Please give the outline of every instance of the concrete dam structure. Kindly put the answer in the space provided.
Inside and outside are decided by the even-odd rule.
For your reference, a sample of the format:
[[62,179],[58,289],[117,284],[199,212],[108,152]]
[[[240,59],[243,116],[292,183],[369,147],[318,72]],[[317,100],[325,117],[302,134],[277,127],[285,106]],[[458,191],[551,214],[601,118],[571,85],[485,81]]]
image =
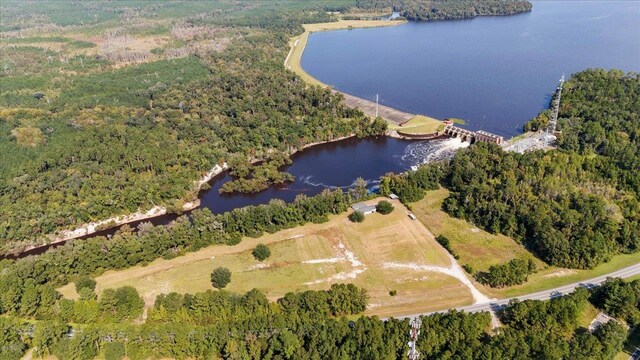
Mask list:
[[504,137],[497,135],[481,130],[475,132],[465,129],[457,127],[453,125],[447,125],[442,132],[443,135],[453,138],[459,138],[463,141],[472,143],[477,142],[494,143],[501,146],[504,141]]

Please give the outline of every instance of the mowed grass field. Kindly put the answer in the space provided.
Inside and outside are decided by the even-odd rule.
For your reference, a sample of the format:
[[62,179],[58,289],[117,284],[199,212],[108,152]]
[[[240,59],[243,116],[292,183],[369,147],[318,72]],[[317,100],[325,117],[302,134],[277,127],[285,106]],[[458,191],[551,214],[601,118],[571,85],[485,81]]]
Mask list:
[[[226,289],[233,292],[243,293],[254,288],[264,291],[270,299],[275,300],[288,292],[327,289],[334,283],[353,283],[368,290],[370,296],[368,314],[386,316],[430,311],[473,303],[470,291],[456,279],[444,274],[422,270],[412,265],[451,266],[450,258],[444,249],[438,245],[421,222],[409,220],[407,208],[394,200],[395,211],[389,215],[369,214],[363,223],[351,223],[347,218],[348,212],[333,216],[325,224],[310,224],[254,239],[247,238],[235,246],[213,246],[170,260],[157,260],[144,267],[139,266],[120,271],[110,271],[96,278],[98,294],[104,289],[130,285],[136,287],[148,305],[152,305],[157,294],[170,292],[191,293],[212,289],[209,277],[213,269],[220,266],[230,268],[233,279]],[[262,263],[254,259],[250,252],[259,243],[268,244],[272,256]],[[64,296],[77,297],[72,283],[60,289]],[[389,296],[389,290],[397,290],[397,296]],[[405,265],[401,268],[393,267],[394,263]],[[380,199],[369,201],[374,205]]]
[[[411,205],[414,213],[435,236],[442,235],[448,238],[454,251],[460,256],[459,261],[460,265],[467,264],[476,270],[486,270],[492,265],[500,264],[516,258],[534,258],[531,254],[518,243],[507,236],[489,233],[464,220],[452,217],[441,209],[443,201],[449,194],[448,190],[442,188],[434,191],[428,191],[424,199]],[[540,261],[537,265],[543,265]]]
[[411,205],[414,213],[435,236],[443,235],[449,239],[453,250],[460,256],[458,261],[461,265],[468,264],[476,271],[485,271],[492,265],[504,263],[516,258],[532,258],[536,263],[538,270],[535,274],[530,275],[528,281],[521,285],[508,287],[500,289],[494,289],[486,286],[478,288],[485,293],[496,298],[501,298],[517,296],[553,288],[603,275],[640,262],[640,255],[636,254],[614,256],[612,260],[589,270],[564,269],[549,265],[537,258],[516,241],[506,236],[498,234],[492,234],[478,228],[466,221],[452,217],[441,209],[442,203],[449,193],[446,189],[433,190],[428,192],[424,199]]
[[436,132],[444,129],[444,125],[442,121],[427,116],[421,115],[416,115],[402,126],[391,124],[389,125],[389,129],[411,134],[428,134]]

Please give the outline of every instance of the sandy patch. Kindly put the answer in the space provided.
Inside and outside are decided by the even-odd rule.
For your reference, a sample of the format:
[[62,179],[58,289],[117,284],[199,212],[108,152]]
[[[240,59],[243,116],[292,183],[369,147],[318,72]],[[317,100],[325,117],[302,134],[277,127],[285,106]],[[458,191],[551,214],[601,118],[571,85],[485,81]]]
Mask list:
[[265,269],[270,267],[270,265],[260,263],[262,264],[251,265],[253,266],[248,267],[246,271],[251,271],[256,270]]
[[543,278],[561,277],[571,275],[576,273],[576,271],[575,270],[565,269],[560,269],[562,270],[558,270],[551,273],[543,276]]
[[412,263],[401,263],[389,262],[383,263],[383,268],[388,269],[408,269],[418,271],[424,271],[441,273],[453,277],[457,279],[470,289],[475,304],[490,302],[492,300],[480,292],[467,277],[462,268],[458,264],[452,257],[452,264],[449,268],[429,265],[423,265]]
[[306,264],[333,263],[344,261],[348,261],[353,268],[353,270],[346,272],[342,272],[326,278],[304,283],[304,285],[314,285],[322,283],[346,280],[349,279],[354,279],[360,274],[364,272],[367,268],[362,262],[358,260],[354,253],[347,249],[341,241],[335,248],[338,256],[333,258],[315,259],[302,262]]
[[301,263],[306,264],[312,264],[331,263],[335,263],[343,261],[346,261],[347,259],[343,257],[337,257],[333,258],[317,259],[316,259],[304,261]]

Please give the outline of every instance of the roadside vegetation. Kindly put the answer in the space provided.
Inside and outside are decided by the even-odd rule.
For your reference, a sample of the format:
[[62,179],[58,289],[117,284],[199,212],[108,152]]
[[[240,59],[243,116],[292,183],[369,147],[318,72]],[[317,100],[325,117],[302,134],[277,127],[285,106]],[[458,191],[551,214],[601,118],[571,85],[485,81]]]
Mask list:
[[[333,285],[327,290],[290,293],[271,303],[260,290],[254,290],[241,294],[210,290],[191,294],[168,293],[158,296],[148,313],[144,324],[134,324],[130,318],[142,315],[141,300],[132,288],[116,289],[117,297],[109,299],[104,295],[98,300],[64,300],[74,310],[63,317],[28,322],[12,316],[0,316],[0,340],[3,359],[18,360],[31,345],[35,356],[55,356],[59,358],[94,358],[117,359],[126,356],[131,359],[144,359],[150,357],[179,358],[200,358],[217,357],[232,359],[239,355],[264,357],[277,356],[284,358],[336,358],[342,356],[354,359],[365,359],[382,354],[390,358],[402,358],[407,353],[408,319],[383,321],[376,317],[362,316],[350,321],[346,316],[361,314],[368,302],[368,292],[353,285]],[[579,324],[584,313],[591,312],[590,295],[586,289],[579,289],[573,294],[548,301],[513,302],[497,314],[503,324],[500,331],[491,335],[487,333],[491,320],[488,313],[471,314],[456,312],[421,317],[423,328],[416,344],[422,355],[435,358],[449,356],[471,358],[575,358],[611,359],[624,348],[628,332],[623,323],[614,320],[600,326],[591,333]],[[98,309],[98,317],[90,323],[83,322],[92,307]],[[262,336],[236,336],[257,333]],[[352,342],[353,346],[334,345]],[[622,300],[612,297],[618,306]],[[73,319],[72,327],[64,322]]]

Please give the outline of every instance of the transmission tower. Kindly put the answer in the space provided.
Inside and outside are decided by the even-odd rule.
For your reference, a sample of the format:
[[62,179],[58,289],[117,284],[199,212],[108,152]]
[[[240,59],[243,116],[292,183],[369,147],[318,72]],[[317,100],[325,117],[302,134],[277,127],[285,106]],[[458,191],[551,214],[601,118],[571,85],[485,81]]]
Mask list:
[[408,343],[409,347],[408,358],[410,360],[419,360],[420,355],[416,348],[418,337],[420,333],[421,319],[418,317],[416,317],[411,319],[409,323],[411,327],[410,332],[411,341]]
[[552,102],[552,116],[547,127],[546,135],[544,141],[545,149],[548,145],[548,138],[555,133],[559,114],[559,110],[561,95],[563,87],[565,81],[564,74],[563,74],[559,82],[559,84],[556,90],[556,93]]

